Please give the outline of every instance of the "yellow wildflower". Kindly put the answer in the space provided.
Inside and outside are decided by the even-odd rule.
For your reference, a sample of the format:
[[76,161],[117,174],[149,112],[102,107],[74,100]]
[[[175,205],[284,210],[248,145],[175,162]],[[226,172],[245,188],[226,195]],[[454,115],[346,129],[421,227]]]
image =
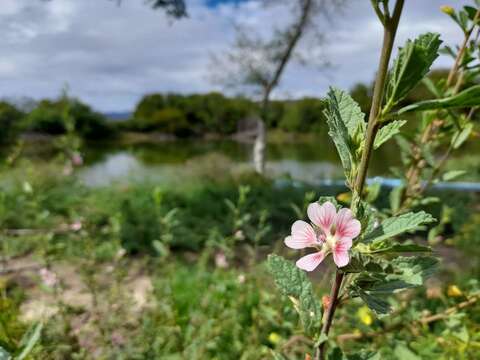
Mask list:
[[336,198],[340,201],[344,203],[349,203],[351,200],[351,194],[347,192],[343,193],[338,194]]
[[273,332],[269,334],[268,339],[270,342],[271,343],[274,345],[278,344],[281,340],[281,336],[277,333],[275,332]]
[[371,311],[367,306],[363,306],[358,309],[357,314],[361,322],[368,326],[369,326],[373,323],[373,319]]
[[459,297],[463,295],[462,291],[459,289],[457,285],[449,285],[447,291],[447,295],[451,297]]

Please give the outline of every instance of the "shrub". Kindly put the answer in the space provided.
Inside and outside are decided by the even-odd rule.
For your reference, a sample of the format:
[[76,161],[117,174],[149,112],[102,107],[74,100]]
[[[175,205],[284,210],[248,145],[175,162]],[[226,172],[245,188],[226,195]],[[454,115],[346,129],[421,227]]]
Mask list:
[[151,252],[153,241],[160,239],[160,234],[159,213],[156,205],[153,199],[148,192],[136,192],[122,202],[120,211],[121,213],[121,222],[120,237],[123,248],[130,253]]
[[112,135],[114,130],[107,122],[103,115],[94,111],[87,105],[75,99],[60,99],[55,101],[47,100],[43,100],[27,115],[25,127],[28,131],[40,132],[55,135],[65,134],[67,131],[67,116],[74,120],[74,130],[77,134],[86,139],[101,139]]
[[9,103],[4,101],[0,101],[0,130],[1,128],[0,144],[10,143],[17,133],[19,129],[19,123],[25,114],[20,111],[14,106]]
[[43,100],[26,116],[26,130],[56,135],[63,134],[67,131],[62,113],[62,106],[59,102],[55,102],[48,100]]

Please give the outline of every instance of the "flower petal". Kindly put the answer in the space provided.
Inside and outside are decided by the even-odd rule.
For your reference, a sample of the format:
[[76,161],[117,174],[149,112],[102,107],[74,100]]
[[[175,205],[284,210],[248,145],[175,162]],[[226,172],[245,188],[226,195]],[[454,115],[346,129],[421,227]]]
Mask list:
[[337,238],[343,238],[347,237],[352,239],[356,237],[360,234],[361,229],[361,225],[359,221],[353,217],[353,214],[350,209],[344,208],[338,211],[336,218],[336,232],[335,234]]
[[292,226],[292,231],[291,236],[288,236],[284,241],[287,246],[293,249],[302,249],[306,247],[313,246],[316,242],[316,233],[311,225],[304,221],[298,220]]
[[307,213],[310,220],[316,225],[321,228],[324,232],[328,233],[335,220],[336,214],[336,208],[332,203],[327,201],[320,206],[317,202],[312,203],[308,206]]
[[323,260],[325,256],[323,252],[315,252],[317,253],[310,254],[305,256],[301,258],[296,262],[296,266],[301,269],[309,272],[314,270]]
[[339,240],[338,240],[335,245],[333,249],[333,258],[335,263],[338,267],[342,267],[347,265],[349,262],[349,250],[352,246],[352,239],[348,238],[343,238]]

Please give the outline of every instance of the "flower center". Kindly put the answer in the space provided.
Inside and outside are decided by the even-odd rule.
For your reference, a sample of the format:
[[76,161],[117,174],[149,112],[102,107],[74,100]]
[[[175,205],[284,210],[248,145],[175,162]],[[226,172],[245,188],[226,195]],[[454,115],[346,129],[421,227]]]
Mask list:
[[329,250],[333,249],[337,241],[336,237],[333,235],[329,234],[328,236],[327,234],[325,241],[325,245],[327,249],[328,250]]

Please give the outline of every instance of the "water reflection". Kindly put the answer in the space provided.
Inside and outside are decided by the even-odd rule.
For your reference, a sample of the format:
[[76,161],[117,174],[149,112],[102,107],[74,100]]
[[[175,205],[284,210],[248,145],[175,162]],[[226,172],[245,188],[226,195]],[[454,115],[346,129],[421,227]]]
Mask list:
[[[180,141],[152,144],[138,144],[127,146],[119,146],[118,144],[89,146],[86,155],[86,165],[80,172],[81,179],[89,186],[99,186],[108,185],[114,182],[142,181],[167,182],[175,181],[180,177],[208,176],[209,172],[221,171],[234,172],[238,170],[252,168],[252,144],[224,140],[220,141],[196,141]],[[342,180],[342,171],[335,151],[330,144],[314,141],[301,143],[269,144],[267,154],[267,173],[272,176],[288,176],[294,179],[310,182],[321,180]],[[386,146],[384,151],[372,162],[372,175],[384,175],[388,173],[388,167],[394,163],[385,161],[386,157],[393,158]]]

